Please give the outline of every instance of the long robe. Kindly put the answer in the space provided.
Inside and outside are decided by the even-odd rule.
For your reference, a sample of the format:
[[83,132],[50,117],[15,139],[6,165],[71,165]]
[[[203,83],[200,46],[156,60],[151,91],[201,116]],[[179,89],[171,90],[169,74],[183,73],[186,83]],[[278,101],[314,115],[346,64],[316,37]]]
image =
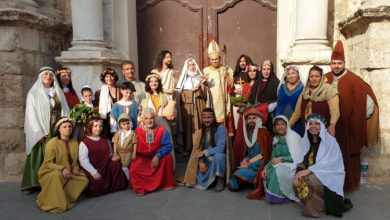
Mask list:
[[[135,160],[132,163],[130,169],[131,183],[134,191],[138,194],[143,195],[161,188],[167,189],[171,189],[175,187],[175,183],[171,152],[173,146],[168,133],[161,125],[157,125],[153,132],[153,143],[146,143],[147,134],[140,125],[135,131],[138,137],[138,143],[136,151],[137,155]],[[153,168],[151,165],[152,160],[155,155],[159,157],[159,163],[157,168]]]
[[227,115],[230,111],[230,99],[228,93],[228,88],[232,85],[233,79],[232,77],[233,73],[230,67],[227,72],[227,76],[222,78],[222,72],[224,72],[225,67],[222,66],[218,68],[216,68],[209,66],[203,69],[203,73],[208,77],[207,79],[211,95],[211,104],[216,116],[217,123],[225,122]]
[[92,197],[101,195],[122,190],[127,187],[127,180],[125,175],[122,170],[122,164],[118,161],[112,161],[110,157],[110,152],[108,142],[108,140],[104,138],[100,138],[99,140],[93,140],[86,136],[85,136],[82,142],[85,144],[88,149],[88,156],[89,160],[92,165],[98,172],[101,176],[101,180],[95,180],[91,174],[87,171],[85,171],[89,181],[89,185],[87,191],[87,195]]
[[[267,174],[265,182],[265,200],[271,203],[281,203],[288,202],[289,200],[282,190],[277,169],[289,169],[286,171],[291,171],[291,168],[287,166],[281,166],[285,163],[292,163],[293,161],[292,155],[290,154],[288,146],[285,137],[280,138],[278,142],[273,145],[272,151],[270,160],[275,158],[279,158],[284,161],[279,164],[275,166],[269,161],[264,168],[267,170]],[[291,189],[292,193],[292,183],[293,181],[292,176],[292,172],[289,177],[290,181]]]
[[[78,142],[75,140],[70,140],[68,143],[69,150],[64,142],[56,137],[53,137],[47,144],[45,148],[45,156],[44,161],[38,172],[39,181],[42,189],[37,198],[36,204],[41,210],[54,213],[57,212],[62,212],[72,208],[81,194],[88,185],[88,180],[84,173],[81,171],[78,162]],[[80,169],[80,174],[78,175],[73,175],[69,180],[65,180],[61,171],[64,167],[65,168],[72,172],[73,168]]]
[[[261,175],[261,171],[262,171],[266,163],[269,161],[272,149],[272,137],[269,133],[266,128],[263,127],[259,129],[257,136],[257,142],[260,146],[263,158],[258,170],[256,176],[253,181],[254,186],[254,190],[246,196],[249,199],[262,199],[264,195],[263,180]],[[243,121],[239,121],[237,130],[236,137],[234,144],[234,157],[235,167],[239,166],[241,161],[244,159],[247,148],[247,146],[244,140],[243,127]]]
[[[336,125],[336,138],[340,146],[342,152],[346,174],[344,189],[347,191],[353,190],[359,186],[360,174],[360,151],[364,145],[370,147],[374,146],[378,142],[379,128],[379,110],[378,103],[371,87],[358,76],[346,69],[346,73],[339,79],[337,88],[339,93],[340,117]],[[370,118],[367,119],[366,114],[366,110],[367,94],[374,100],[375,106],[374,111]],[[332,84],[334,80],[333,72],[330,72],[325,75],[328,79],[328,83]]]
[[[279,87],[278,94],[278,101],[276,109],[276,115],[283,115],[290,119],[294,111],[299,97],[302,92],[304,87],[302,83],[302,82],[299,81],[298,85],[292,90],[290,90],[287,86],[287,84],[283,84]],[[304,127],[301,123],[297,123],[299,124],[296,124],[293,130],[297,132],[300,136],[303,136],[304,131]]]
[[[240,184],[241,182],[245,182],[253,184],[254,183],[254,179],[256,176],[258,172],[260,166],[262,162],[262,160],[258,160],[250,164],[251,165],[247,168],[239,168],[233,173],[231,178],[229,181],[229,186],[231,190],[237,190],[241,187]],[[261,149],[258,143],[256,142],[252,147],[251,149],[247,147],[245,155],[245,158],[249,160],[261,153]]]
[[226,160],[227,162],[226,153],[226,148],[227,142],[226,131],[225,126],[219,125],[216,130],[214,134],[214,143],[211,142],[211,135],[213,135],[211,132],[207,134],[203,135],[202,142],[201,141],[202,147],[202,151],[204,152],[204,156],[198,159],[203,161],[206,165],[208,169],[207,169],[206,173],[201,173],[199,169],[197,171],[196,183],[196,187],[200,189],[206,189],[214,182],[217,177],[225,177],[226,173]]
[[194,92],[190,90],[183,90],[181,94],[182,119],[184,127],[184,136],[185,144],[184,142],[185,151],[190,152],[195,144],[194,139],[201,138],[201,133],[200,131],[202,123],[201,118],[203,109],[206,107],[206,103],[207,95],[205,92],[199,89]]
[[[54,98],[55,102],[55,106],[51,109],[50,114],[51,112],[50,119],[50,131],[48,135],[44,137],[42,137],[40,141],[36,143],[32,149],[30,154],[27,155],[26,163],[25,165],[22,182],[22,187],[21,185],[22,190],[28,190],[40,186],[38,180],[38,171],[44,159],[45,146],[47,142],[53,136],[55,123],[61,118],[61,113],[62,105],[60,101],[56,95]],[[32,99],[34,97],[28,97],[28,99]]]
[[[335,215],[340,216],[345,212],[352,208],[352,204],[350,200],[345,198],[343,188],[345,177],[342,155],[340,149],[340,147],[335,138],[328,133],[322,121],[317,118],[311,118],[307,124],[305,134],[300,143],[300,150],[298,158],[294,163],[297,164],[296,168],[296,172],[308,169],[311,172],[307,175],[302,177],[298,184],[294,184],[294,189],[298,198],[300,198],[304,205],[302,212],[303,215],[313,217],[323,217],[328,213]],[[310,134],[308,124],[313,120],[320,124],[320,130],[318,140],[317,142],[313,142]]]

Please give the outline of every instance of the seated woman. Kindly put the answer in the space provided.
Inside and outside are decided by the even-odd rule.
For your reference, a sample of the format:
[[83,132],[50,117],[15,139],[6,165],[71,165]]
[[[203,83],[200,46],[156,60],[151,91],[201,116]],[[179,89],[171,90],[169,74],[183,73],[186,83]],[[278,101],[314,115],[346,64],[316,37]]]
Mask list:
[[300,145],[300,151],[297,162],[293,185],[296,195],[300,198],[304,205],[302,212],[303,216],[316,217],[325,217],[328,213],[338,216],[352,208],[352,202],[348,199],[344,198],[343,186],[344,184],[345,174],[342,156],[339,145],[334,137],[329,134],[325,127],[326,121],[321,115],[315,114],[311,114],[307,119],[306,131]]
[[273,119],[275,137],[273,139],[273,147],[270,161],[265,166],[262,172],[262,176],[265,181],[265,200],[271,203],[281,203],[288,202],[290,199],[298,202],[300,200],[295,195],[292,186],[294,170],[293,163],[297,158],[299,151],[299,145],[302,138],[290,128],[287,117],[279,115]]
[[47,211],[53,213],[65,211],[73,207],[75,203],[88,184],[88,180],[84,173],[81,170],[78,164],[78,144],[77,140],[71,138],[73,123],[70,118],[62,118],[56,123],[55,128],[56,137],[52,138],[47,144],[45,148],[45,152],[44,161],[38,172],[39,182],[42,188],[42,190],[39,194],[36,201],[37,206],[43,211]]
[[127,186],[127,179],[122,170],[122,166],[118,155],[113,156],[112,148],[109,140],[100,136],[103,129],[103,120],[95,117],[91,117],[86,124],[85,135],[79,146],[79,158],[81,167],[84,169],[89,181],[89,185],[87,191],[87,196],[97,196],[125,189]]

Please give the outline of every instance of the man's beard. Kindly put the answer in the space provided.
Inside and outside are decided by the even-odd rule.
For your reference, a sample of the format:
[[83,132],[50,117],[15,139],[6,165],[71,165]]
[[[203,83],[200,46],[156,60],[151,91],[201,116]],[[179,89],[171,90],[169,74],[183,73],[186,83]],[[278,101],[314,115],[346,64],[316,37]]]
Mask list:
[[170,69],[173,69],[173,63],[171,62],[167,63],[164,64]]
[[345,68],[344,68],[342,69],[337,73],[333,71],[331,72],[336,76],[340,76],[343,72],[344,74]]
[[249,123],[248,122],[247,127],[248,130],[252,130],[256,127],[256,123]]

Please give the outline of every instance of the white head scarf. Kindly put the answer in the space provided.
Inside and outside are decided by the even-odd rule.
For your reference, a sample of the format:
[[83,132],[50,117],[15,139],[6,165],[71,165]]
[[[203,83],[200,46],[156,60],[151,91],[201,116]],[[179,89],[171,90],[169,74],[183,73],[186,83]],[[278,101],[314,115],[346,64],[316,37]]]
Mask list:
[[251,140],[249,140],[247,129],[247,125],[245,117],[243,117],[243,121],[244,127],[243,125],[244,139],[246,144],[248,148],[252,148],[253,146],[256,142],[257,141],[258,129],[263,127],[262,125],[262,121],[261,117],[257,116],[256,125],[253,132]]
[[27,155],[30,154],[33,147],[39,140],[50,133],[50,123],[51,107],[50,101],[43,85],[42,80],[43,75],[47,72],[51,72],[53,75],[53,85],[54,85],[50,91],[51,95],[57,94],[57,96],[61,103],[61,116],[65,117],[69,116],[69,108],[64,95],[62,89],[61,89],[52,69],[47,67],[42,67],[37,80],[27,94],[25,118],[24,131],[26,135],[26,151]]
[[[186,60],[185,60],[183,68],[178,82],[176,86],[176,89],[183,89],[190,90],[195,88],[199,85],[200,81],[198,77],[203,76],[203,74],[200,70],[197,63],[196,63],[195,59],[191,58]],[[192,72],[188,70],[188,64],[190,61],[194,62],[196,67],[195,72]]]
[[310,118],[309,116],[306,126],[306,131],[300,145],[301,149],[297,163],[303,163],[304,157],[310,148],[310,143],[308,135],[309,123],[313,120],[319,122],[321,127],[319,137],[320,135],[321,140],[317,154],[316,158],[316,162],[308,168],[312,171],[321,182],[321,183],[334,192],[341,196],[344,196],[343,187],[344,183],[345,175],[343,160],[339,145],[334,137],[330,135],[327,131],[323,122],[317,118]]
[[[293,159],[294,163],[288,163],[291,165],[291,169],[294,170],[296,168],[296,164],[295,161],[298,161],[299,159],[299,150],[300,146],[301,138],[296,132],[291,129],[288,119],[283,115],[277,115],[273,120],[274,124],[277,119],[282,119],[287,125],[286,135],[285,136],[287,145],[292,158]],[[274,136],[273,139],[273,145],[277,143],[278,141],[278,136]]]

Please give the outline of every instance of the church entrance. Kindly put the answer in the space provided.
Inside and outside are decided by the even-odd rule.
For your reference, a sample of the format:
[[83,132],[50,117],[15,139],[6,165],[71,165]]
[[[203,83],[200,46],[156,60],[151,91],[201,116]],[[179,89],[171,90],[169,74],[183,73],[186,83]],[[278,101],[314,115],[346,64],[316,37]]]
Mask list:
[[150,72],[154,65],[156,57],[159,51],[167,49],[173,53],[174,65],[175,69],[181,71],[185,59],[192,57],[196,59],[201,68],[207,65],[207,47],[209,42],[214,38],[221,46],[225,44],[226,52],[226,63],[234,69],[236,61],[241,54],[246,54],[250,56],[255,63],[260,65],[263,60],[268,59],[275,63],[276,55],[276,0],[190,0],[186,1],[180,0],[141,0],[137,2],[137,22],[139,71],[141,79],[144,79]]

